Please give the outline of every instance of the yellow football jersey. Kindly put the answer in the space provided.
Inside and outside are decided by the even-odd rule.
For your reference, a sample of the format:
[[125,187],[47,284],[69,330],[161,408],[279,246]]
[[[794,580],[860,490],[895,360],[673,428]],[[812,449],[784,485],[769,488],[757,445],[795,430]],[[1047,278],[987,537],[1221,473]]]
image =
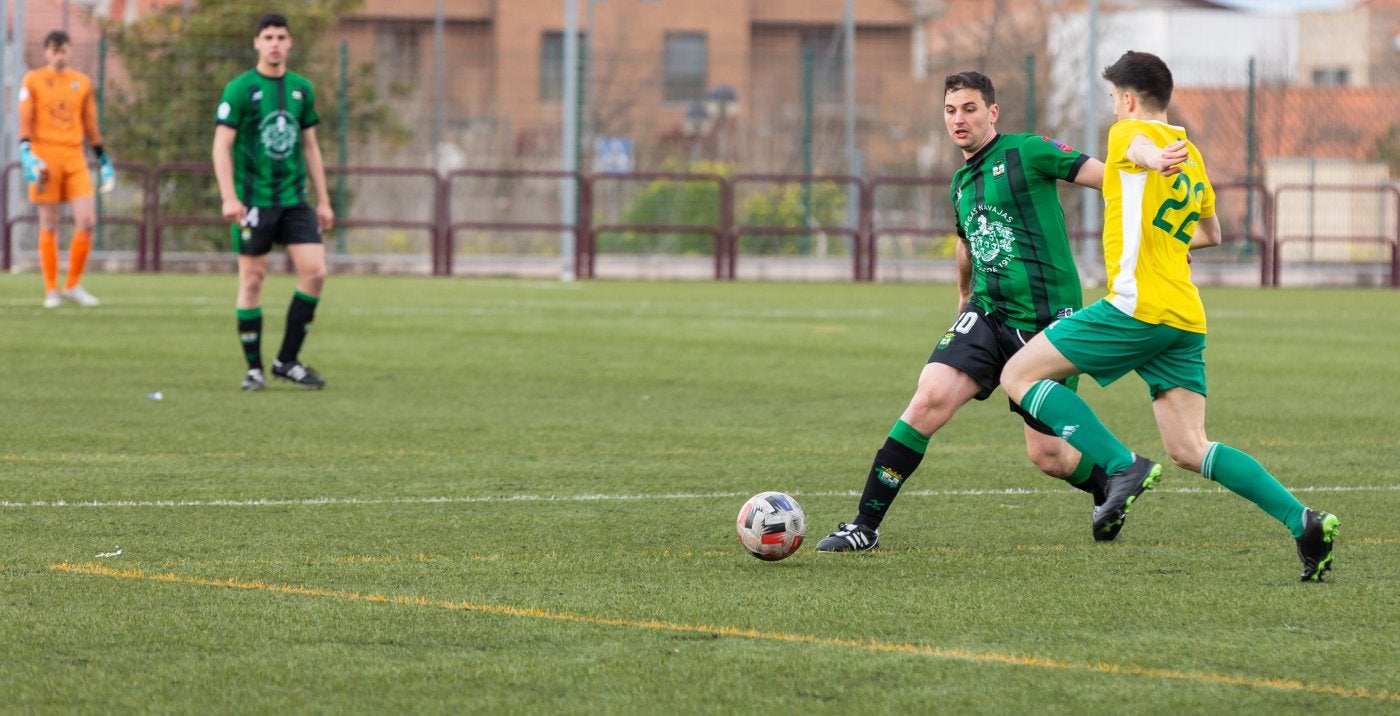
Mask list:
[[1186,252],[1199,220],[1215,214],[1215,197],[1202,157],[1194,144],[1188,144],[1188,156],[1180,173],[1167,178],[1126,158],[1128,148],[1134,136],[1143,135],[1161,147],[1187,138],[1183,128],[1155,121],[1129,119],[1116,122],[1110,129],[1103,189],[1105,204],[1103,243],[1110,303],[1125,313],[1147,323],[1162,324],[1197,333],[1206,333],[1206,316],[1198,291],[1193,282]]

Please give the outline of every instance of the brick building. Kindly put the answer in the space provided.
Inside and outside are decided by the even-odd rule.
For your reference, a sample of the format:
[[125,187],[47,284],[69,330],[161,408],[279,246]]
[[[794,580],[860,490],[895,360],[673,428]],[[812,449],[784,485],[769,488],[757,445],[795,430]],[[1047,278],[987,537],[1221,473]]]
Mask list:
[[[705,4],[670,0],[580,0],[582,115],[585,152],[591,137],[621,137],[629,141],[642,165],[698,153],[708,158],[743,158],[773,169],[793,169],[803,122],[809,118],[819,145],[817,164],[829,171],[845,171],[839,138],[844,83],[840,34],[844,0],[717,0]],[[447,3],[444,32],[445,77],[434,77],[434,0],[368,0],[363,9],[343,19],[336,34],[347,41],[356,60],[375,60],[382,89],[414,87],[403,102],[407,115],[436,125],[436,135],[474,160],[510,164],[556,161],[562,119],[564,0],[519,0],[509,3],[468,0]],[[862,145],[876,163],[894,162],[912,153],[910,138],[922,138],[927,113],[911,42],[916,14],[905,0],[862,0],[856,4],[857,101],[862,113]],[[810,116],[803,98],[805,49],[813,82]],[[732,89],[733,102],[721,107],[705,99]],[[432,91],[435,81],[442,83],[441,107]],[[708,113],[697,123],[697,105]]]
[[1310,29],[1300,37],[1300,54],[1297,75],[1300,82],[1314,86],[1360,87],[1400,85],[1400,0],[1364,0],[1351,6],[1332,11],[1302,13],[1299,20]]

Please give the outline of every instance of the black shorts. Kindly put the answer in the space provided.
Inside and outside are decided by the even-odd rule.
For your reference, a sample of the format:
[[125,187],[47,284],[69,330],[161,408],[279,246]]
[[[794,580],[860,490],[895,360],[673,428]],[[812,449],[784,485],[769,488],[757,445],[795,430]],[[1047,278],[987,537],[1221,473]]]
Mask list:
[[[1000,373],[1011,357],[1037,333],[1008,326],[997,314],[988,314],[976,306],[968,305],[939,341],[929,358],[927,363],[938,363],[953,367],[973,378],[983,389],[975,396],[977,400],[986,400],[1000,384]],[[1023,410],[1013,401],[1008,400],[1011,411],[1021,415],[1026,424],[1038,432],[1052,436],[1058,433]],[[1078,375],[1061,382],[1072,389],[1077,387]]]
[[248,256],[261,256],[269,253],[274,245],[311,244],[321,244],[321,232],[315,211],[307,203],[295,206],[272,208],[249,208],[245,226],[235,224],[231,226],[232,243],[236,253]]

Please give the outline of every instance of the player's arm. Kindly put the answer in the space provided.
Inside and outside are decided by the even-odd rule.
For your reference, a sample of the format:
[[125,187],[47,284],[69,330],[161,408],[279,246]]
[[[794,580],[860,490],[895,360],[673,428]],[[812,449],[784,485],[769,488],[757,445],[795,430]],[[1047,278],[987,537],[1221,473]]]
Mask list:
[[323,157],[316,138],[314,127],[308,127],[302,131],[303,154],[309,177],[314,189],[317,201],[316,211],[320,228],[324,231],[331,229],[334,222],[334,213],[330,200],[325,175]]
[[84,97],[81,109],[81,120],[85,137],[94,150],[101,156],[100,148],[103,144],[98,118],[95,97],[90,86]]
[[222,215],[231,222],[242,223],[246,215],[247,209],[237,195],[234,179],[234,170],[232,153],[237,134],[237,130],[231,126],[220,124],[215,127],[212,155],[214,171],[222,202]]
[[1102,186],[1105,170],[1105,166],[1103,162],[1088,156],[1087,160],[1081,165],[1071,181],[1076,184],[1084,187],[1102,191]]
[[1130,141],[1126,154],[1127,159],[1140,167],[1157,172],[1164,176],[1170,177],[1182,171],[1181,164],[1188,158],[1187,143],[1184,139],[1161,148],[1146,135],[1138,134]]
[[23,178],[26,183],[45,182],[47,177],[46,165],[43,160],[32,152],[30,140],[33,132],[36,119],[36,100],[31,87],[31,76],[27,74],[23,79],[18,101],[19,137],[19,157]]
[[95,98],[90,86],[83,102],[81,112],[81,119],[85,136],[99,164],[99,191],[104,193],[112,190],[115,185],[116,175],[110,157],[106,154],[99,124]]
[[1221,244],[1223,237],[1222,231],[1218,216],[1212,215],[1198,221],[1195,231],[1188,245],[1188,249],[1204,248],[1217,246]]
[[30,84],[30,78],[27,74],[23,79],[23,83],[19,94],[18,109],[19,136],[22,143],[31,140],[35,122],[36,102]]
[[959,296],[958,303],[958,310],[962,311],[972,298],[972,267],[966,238],[959,236],[955,250],[958,275],[957,283]]

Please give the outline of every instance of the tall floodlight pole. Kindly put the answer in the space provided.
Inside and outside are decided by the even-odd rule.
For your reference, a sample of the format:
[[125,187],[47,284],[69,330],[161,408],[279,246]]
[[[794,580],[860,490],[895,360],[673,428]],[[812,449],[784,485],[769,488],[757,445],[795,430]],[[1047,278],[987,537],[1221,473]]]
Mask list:
[[[7,55],[9,51],[9,13],[8,0],[0,0],[0,111],[5,115],[0,120],[0,169],[8,165],[11,139],[8,128],[9,118],[16,113],[9,110],[8,98],[18,95],[10,91],[8,70],[9,66]],[[8,222],[8,216],[0,216],[0,222]]]
[[[863,169],[860,156],[856,147],[856,92],[854,0],[846,0],[843,23],[844,50],[845,149],[850,175],[861,176]],[[859,188],[852,184],[847,187],[846,217],[848,227],[857,227],[859,218]]]
[[1255,208],[1255,195],[1257,151],[1257,138],[1255,117],[1256,101],[1256,60],[1252,55],[1248,61],[1248,85],[1245,127],[1246,149],[1246,210],[1244,220],[1245,235],[1252,239]]
[[[17,0],[13,9],[12,50],[14,58],[14,66],[13,73],[15,94],[11,97],[17,97],[22,78],[27,69],[25,53],[26,21],[26,0]],[[7,113],[7,121],[15,122],[14,130],[16,139],[18,139],[18,120],[17,113]]]
[[442,168],[440,149],[444,134],[445,116],[446,73],[445,68],[445,0],[436,0],[432,37],[432,111],[430,135],[433,155],[438,158],[437,165]]
[[[578,23],[578,0],[565,0],[565,16],[562,106],[563,118],[561,130],[561,168],[567,172],[578,172],[577,134],[578,112],[578,64],[579,60]],[[578,220],[575,189],[576,181],[572,176],[560,180],[560,223],[567,226],[573,226]],[[560,234],[561,268],[560,278],[564,281],[573,281],[576,277],[574,266],[575,246],[575,233],[565,228]]]
[[[1099,0],[1090,0],[1088,8],[1088,36],[1086,46],[1086,83],[1085,87],[1086,117],[1083,152],[1091,156],[1101,156],[1098,150],[1098,122],[1101,100],[1097,88],[1097,45]],[[1103,271],[1099,257],[1101,222],[1102,194],[1094,192],[1081,192],[1082,200],[1080,270],[1084,276],[1086,284],[1097,284]]]
[[[13,23],[11,28],[10,43],[6,49],[10,54],[6,61],[6,66],[9,70],[7,78],[12,80],[0,107],[12,101],[17,101],[19,86],[26,69],[24,50],[25,24],[25,0],[18,0],[13,7]],[[6,151],[3,156],[8,164],[8,150],[18,141],[18,112],[6,107],[4,112],[5,116],[0,119],[0,125],[6,128],[6,136],[4,140]],[[9,206],[16,207],[24,195],[24,182],[11,182],[10,187]],[[0,24],[5,16],[0,13]],[[9,217],[0,217],[7,221]]]
[[595,0],[586,0],[582,42],[580,48],[582,66],[578,100],[579,112],[576,154],[578,154],[580,168],[583,150],[588,144],[584,139],[594,140],[596,128],[594,121],[596,114],[594,103],[596,95],[594,83],[594,69],[597,63],[596,59]]

